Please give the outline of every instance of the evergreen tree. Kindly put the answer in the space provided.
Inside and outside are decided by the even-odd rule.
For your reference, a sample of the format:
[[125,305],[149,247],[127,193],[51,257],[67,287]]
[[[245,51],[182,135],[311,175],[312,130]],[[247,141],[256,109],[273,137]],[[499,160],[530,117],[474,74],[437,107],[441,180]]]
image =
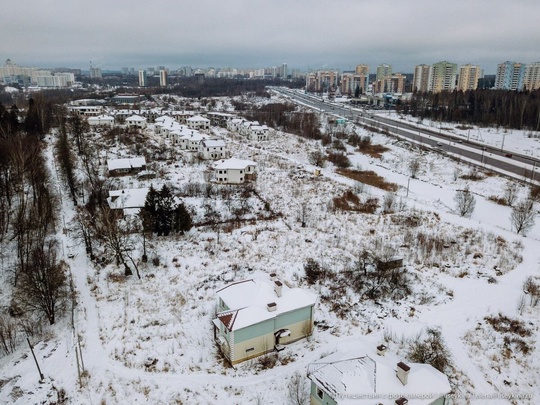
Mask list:
[[151,185],[146,197],[144,207],[140,210],[140,215],[144,232],[157,232],[156,210],[158,197],[158,193],[155,188]]
[[175,206],[174,201],[174,197],[169,187],[163,185],[162,189],[159,191],[157,200],[156,209],[157,232],[159,237],[160,235],[168,236],[170,232],[173,228],[174,210]]
[[186,208],[183,203],[177,204],[174,214],[174,229],[176,232],[180,232],[184,235],[184,232],[189,231],[192,227],[192,220],[190,214]]
[[35,103],[33,97],[28,100],[29,104],[26,117],[24,123],[24,128],[28,135],[42,135],[43,129],[41,125],[41,121],[39,117]]

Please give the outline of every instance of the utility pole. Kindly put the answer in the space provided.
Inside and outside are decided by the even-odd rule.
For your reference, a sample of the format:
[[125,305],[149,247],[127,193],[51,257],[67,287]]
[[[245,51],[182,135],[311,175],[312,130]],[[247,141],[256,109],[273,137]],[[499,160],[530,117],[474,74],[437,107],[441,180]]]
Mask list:
[[33,347],[30,342],[29,338],[27,336],[27,341],[29,345],[31,351],[39,373],[40,377],[39,383],[43,383],[44,379],[44,375],[42,373],[38,363],[37,359],[33,350]]

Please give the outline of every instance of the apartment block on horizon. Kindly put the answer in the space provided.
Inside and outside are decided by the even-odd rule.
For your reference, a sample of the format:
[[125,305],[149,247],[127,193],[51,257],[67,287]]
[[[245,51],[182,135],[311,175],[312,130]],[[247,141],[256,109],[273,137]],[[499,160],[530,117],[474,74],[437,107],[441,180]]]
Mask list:
[[307,74],[306,77],[306,90],[311,91],[324,92],[337,89],[338,85],[338,79],[339,75],[337,71],[325,71],[319,70],[319,71]]
[[432,68],[430,65],[423,64],[415,66],[413,79],[413,83],[412,87],[413,91],[422,92],[426,92],[430,91],[431,80]]
[[523,88],[529,90],[535,90],[540,88],[540,62],[534,62],[536,63],[527,64],[525,70],[523,82]]
[[162,87],[166,87],[167,85],[167,70],[165,69],[161,69],[159,72],[160,86]]
[[145,70],[139,70],[138,73],[138,79],[139,85],[140,87],[144,87],[147,86],[147,74]]
[[523,86],[526,65],[522,63],[519,63],[511,61],[507,61],[502,63],[497,66],[497,70],[495,84],[495,89],[514,90],[521,90]]
[[478,86],[478,82],[483,76],[483,71],[480,66],[468,64],[466,65],[460,66],[459,71],[457,90],[465,91],[468,90],[476,90]]
[[445,91],[453,91],[456,86],[457,68],[457,64],[451,63],[446,61],[442,61],[432,65],[431,83],[430,90],[434,93]]

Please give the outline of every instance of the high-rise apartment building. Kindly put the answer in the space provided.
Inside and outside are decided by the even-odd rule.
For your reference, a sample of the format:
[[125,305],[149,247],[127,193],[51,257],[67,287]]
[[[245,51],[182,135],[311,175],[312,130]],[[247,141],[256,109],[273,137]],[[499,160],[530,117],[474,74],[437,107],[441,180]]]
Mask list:
[[338,71],[316,71],[318,72],[306,74],[306,88],[308,91],[327,92],[334,91],[337,89],[338,81]]
[[103,78],[102,77],[102,73],[101,68],[91,67],[89,72],[90,74],[90,78],[99,79]]
[[426,92],[430,91],[431,81],[431,77],[432,67],[426,64],[416,65],[414,70],[413,83],[412,88],[413,92]]
[[382,64],[377,67],[376,76],[376,80],[373,84],[373,93],[379,93],[392,92],[392,84],[391,80],[392,74],[392,66],[388,64]]
[[144,87],[147,86],[147,78],[146,71],[144,70],[139,70],[138,73],[138,77],[139,85],[140,87]]
[[468,64],[466,65],[460,66],[459,71],[457,90],[465,91],[468,90],[476,90],[478,86],[478,82],[483,76],[483,71],[480,67],[475,65]]
[[430,90],[435,93],[443,91],[453,91],[456,85],[457,68],[457,64],[451,63],[446,61],[442,61],[432,65],[431,87]]
[[497,66],[497,70],[495,82],[495,89],[516,90],[521,90],[523,86],[523,82],[525,74],[525,64],[507,61],[502,63]]
[[165,87],[167,86],[167,70],[163,69],[159,71],[160,85],[160,86]]
[[535,90],[540,88],[540,62],[534,62],[536,63],[527,64],[525,68],[524,76],[523,81],[523,89],[530,90]]

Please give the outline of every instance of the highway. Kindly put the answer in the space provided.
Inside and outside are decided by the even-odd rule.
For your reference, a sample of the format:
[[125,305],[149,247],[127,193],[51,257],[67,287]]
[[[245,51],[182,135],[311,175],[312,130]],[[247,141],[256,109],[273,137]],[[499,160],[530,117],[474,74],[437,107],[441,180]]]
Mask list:
[[301,93],[284,88],[272,88],[272,90],[288,98],[293,102],[303,105],[321,113],[332,114],[345,118],[351,122],[358,123],[386,130],[392,135],[407,140],[456,159],[466,159],[481,167],[485,167],[502,174],[512,174],[517,180],[540,182],[540,161],[532,157],[507,151],[477,142],[468,140],[458,136],[444,134],[440,131],[435,131],[431,129],[409,124],[386,117],[375,110],[353,108],[342,104],[324,101],[319,97]]

